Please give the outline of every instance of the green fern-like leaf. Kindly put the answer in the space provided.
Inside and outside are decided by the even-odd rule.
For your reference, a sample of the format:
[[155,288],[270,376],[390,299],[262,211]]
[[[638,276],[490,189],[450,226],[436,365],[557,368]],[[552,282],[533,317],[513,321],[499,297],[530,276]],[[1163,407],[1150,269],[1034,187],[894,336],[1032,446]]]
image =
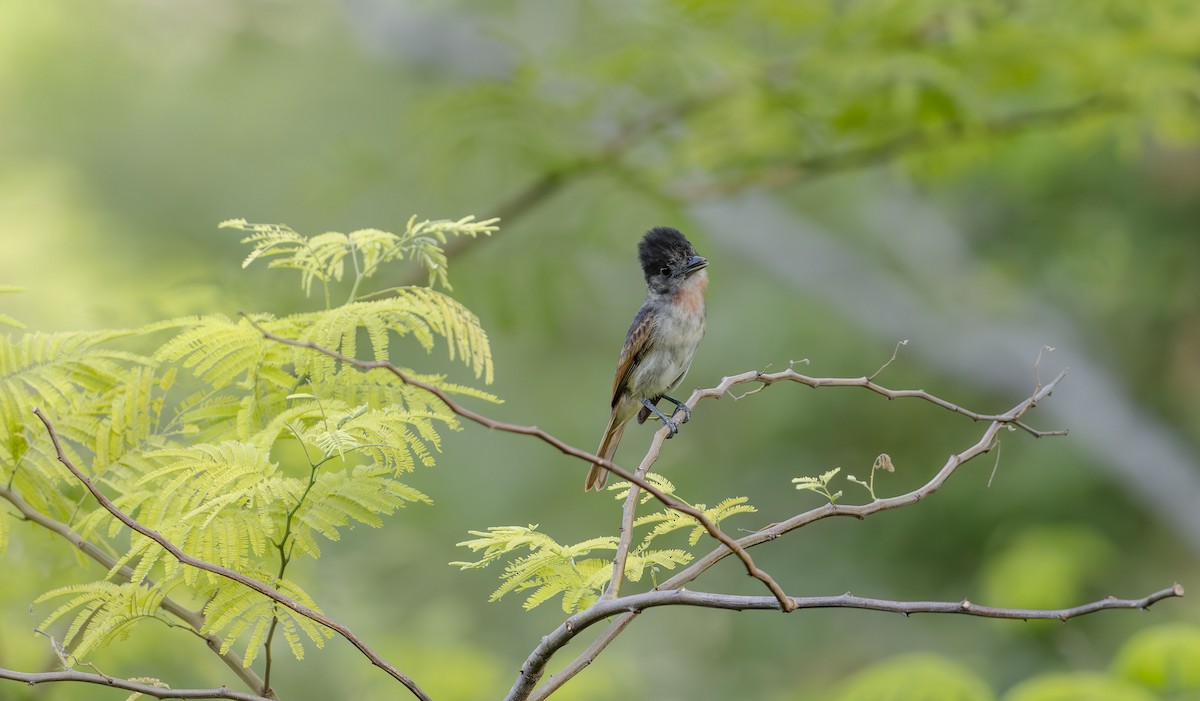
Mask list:
[[[489,343],[477,317],[454,299],[429,288],[412,287],[398,289],[393,296],[385,299],[356,302],[328,311],[293,315],[267,327],[283,336],[311,342],[352,357],[357,356],[357,342],[360,329],[364,331],[370,343],[369,356],[375,360],[388,360],[392,334],[402,337],[411,336],[427,353],[433,350],[437,336],[445,339],[450,360],[459,359],[488,384],[492,382],[493,372]],[[337,360],[307,349],[295,349],[302,351],[293,357],[299,374],[306,375],[317,381],[333,376],[341,368]]]
[[435,462],[431,449],[440,450],[440,437],[434,426],[434,420],[456,426],[442,415],[416,414],[394,408],[371,410],[364,405],[352,409],[332,412],[328,419],[313,423],[303,434],[306,441],[320,449],[325,458],[338,457],[345,459],[347,453],[356,451],[398,472],[410,472],[417,463],[427,467],[433,466]]
[[476,223],[473,216],[457,220],[425,220],[417,223],[415,215],[407,223],[405,232],[399,235],[376,229],[365,229],[348,233],[330,232],[310,237],[304,237],[286,225],[268,224],[249,224],[243,218],[221,222],[220,228],[234,228],[250,233],[241,241],[252,245],[252,251],[242,263],[245,268],[257,260],[271,258],[268,267],[300,270],[302,289],[310,295],[313,281],[324,283],[342,280],[346,273],[347,260],[351,262],[358,278],[369,278],[377,272],[381,264],[408,259],[416,260],[429,271],[429,285],[438,282],[450,290],[446,271],[447,261],[442,247],[450,236],[470,236],[487,235],[496,230],[496,218]]
[[53,334],[32,333],[18,336],[0,335],[0,480],[19,492],[29,504],[40,511],[61,518],[74,509],[72,502],[58,488],[71,477],[59,464],[43,427],[31,413],[33,407],[42,407],[61,427],[60,434],[67,457],[78,464],[84,462],[78,446],[92,446],[98,433],[105,432],[102,419],[113,412],[113,402],[120,397],[132,371],[153,366],[153,359],[111,347],[114,342],[131,337],[132,331],[97,331]]
[[[691,528],[688,540],[689,545],[695,545],[706,532],[705,528],[689,515],[674,510],[662,509],[664,510],[636,518],[634,527],[651,524],[655,525],[643,538],[641,546],[645,547],[657,537],[677,530]],[[718,525],[725,519],[740,513],[753,513],[758,510],[749,504],[746,497],[727,498],[710,509],[701,504],[694,505],[701,510],[709,520]]]
[[318,557],[321,549],[315,536],[320,535],[332,541],[340,540],[339,530],[355,522],[374,527],[383,526],[379,515],[389,515],[411,502],[432,503],[426,495],[394,479],[394,471],[385,466],[377,464],[354,467],[347,470],[321,471],[307,496],[295,513],[288,544],[289,551],[294,548],[297,553]]
[[83,658],[96,649],[117,640],[124,639],[135,625],[143,620],[156,617],[159,605],[167,593],[164,589],[129,583],[118,584],[112,582],[103,581],[58,588],[44,594],[34,601],[39,603],[57,598],[71,597],[41,621],[42,628],[48,627],[71,612],[76,614],[61,640],[76,658]]
[[[235,321],[221,315],[176,320],[152,328],[183,328],[178,334],[160,347],[154,356],[162,362],[178,362],[210,385],[223,386],[239,383],[243,388],[252,388],[255,372],[262,368],[286,366],[291,352],[284,346],[269,341],[255,328],[243,320]],[[267,324],[273,320],[270,316],[256,318],[261,323]]]
[[[262,644],[268,634],[272,620],[279,618],[279,627],[292,653],[298,659],[303,659],[305,639],[320,648],[324,646],[325,640],[333,635],[331,630],[304,617],[250,589],[230,582],[224,582],[214,591],[204,609],[205,621],[202,632],[218,635],[222,639],[221,654],[227,653],[240,640],[244,641],[243,665],[249,668],[262,650]],[[258,573],[257,579],[266,582],[282,593],[307,607],[320,611],[313,599],[296,584],[285,579],[270,580]]]
[[611,561],[584,557],[595,550],[615,551],[619,539],[611,536],[593,538],[574,545],[562,545],[546,534],[536,531],[536,527],[504,526],[469,532],[480,537],[457,544],[476,552],[483,551],[481,559],[474,562],[454,562],[450,564],[466,570],[483,567],[515,551],[528,551],[510,560],[501,576],[502,582],[489,599],[495,601],[514,591],[535,590],[524,602],[525,609],[533,608],[562,592],[564,611],[572,612],[595,601],[611,575]]
[[688,565],[694,557],[686,551],[678,549],[656,550],[640,549],[629,554],[626,565],[625,576],[631,581],[640,581],[646,571],[656,571],[661,569],[672,570],[677,566]]
[[[265,451],[254,445],[230,441],[219,444],[172,448],[148,453],[150,470],[130,485],[128,490],[114,500],[117,505],[142,523],[155,530],[193,556],[234,569],[249,568],[266,553],[281,529],[285,504],[295,499],[303,487],[301,480],[281,475]],[[163,564],[169,577],[177,572],[178,564],[161,547],[140,536],[133,536],[129,550],[117,561],[112,572],[127,564],[134,568],[134,582],[147,577],[156,565]],[[79,530],[87,536],[107,524],[109,537],[113,537],[122,525],[99,510],[80,520]],[[189,568],[181,570],[187,584],[195,584],[200,571]]]
[[[645,477],[646,481],[653,485],[665,494],[670,495],[675,495],[676,487],[669,479],[659,473],[648,472]],[[622,480],[614,483],[608,487],[608,491],[615,492],[614,499],[622,501],[628,497],[631,483]],[[653,495],[643,490],[639,497],[639,504],[643,505],[656,498]]]

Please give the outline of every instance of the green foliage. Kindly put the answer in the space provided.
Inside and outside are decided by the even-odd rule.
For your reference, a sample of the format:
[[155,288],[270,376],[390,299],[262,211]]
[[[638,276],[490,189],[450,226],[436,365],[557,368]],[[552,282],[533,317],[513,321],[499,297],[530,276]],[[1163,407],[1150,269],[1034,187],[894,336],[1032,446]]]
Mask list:
[[593,538],[574,545],[564,546],[545,534],[536,531],[536,524],[527,527],[513,526],[489,527],[487,531],[469,531],[478,538],[457,544],[476,552],[483,551],[481,559],[474,562],[461,561],[449,563],[464,570],[484,567],[510,553],[524,550],[528,553],[514,558],[507,564],[502,575],[502,585],[491,594],[490,601],[496,601],[508,592],[534,590],[526,599],[523,608],[530,609],[562,592],[564,611],[571,612],[589,605],[594,602],[611,576],[611,561],[598,558],[583,558],[595,550],[616,551],[618,538],[610,536]]
[[996,697],[983,680],[961,665],[928,653],[913,653],[892,658],[859,672],[836,697],[836,701],[975,701],[991,701]]
[[1179,623],[1156,626],[1139,632],[1123,644],[1112,665],[1112,672],[1119,678],[1142,685],[1165,697],[1187,693],[1200,695],[1200,627],[1190,624]]
[[37,599],[38,603],[58,598],[69,598],[40,622],[43,629],[72,611],[76,613],[61,642],[76,659],[82,659],[96,649],[113,641],[125,639],[136,624],[146,619],[157,619],[159,606],[167,591],[165,587],[148,587],[129,582],[119,584],[107,580],[58,588],[48,592]]
[[[278,317],[262,313],[236,320],[220,316],[174,319],[131,330],[0,336],[0,481],[35,508],[62,521],[117,559],[102,580],[56,588],[37,601],[62,601],[42,623],[70,620],[62,641],[77,659],[127,635],[141,620],[165,619],[158,607],[168,594],[203,603],[203,632],[219,636],[223,653],[240,645],[245,666],[253,663],[274,631],[299,659],[308,644],[322,645],[331,632],[251,590],[216,575],[181,565],[155,542],[126,528],[90,498],[80,499],[80,485],[59,465],[45,430],[29,411],[37,405],[54,421],[68,458],[92,477],[119,508],[192,555],[264,582],[315,610],[315,601],[284,574],[294,556],[319,557],[323,541],[338,541],[345,530],[360,525],[379,527],[395,510],[430,498],[403,482],[404,474],[435,464],[443,431],[457,429],[458,421],[438,400],[382,370],[368,373],[308,348],[268,340],[262,330],[293,340],[321,345],[354,359],[385,360],[420,349],[429,354],[439,342],[478,379],[490,384],[493,371],[488,339],[474,314],[445,294],[423,287],[402,287],[322,311]],[[440,244],[450,235],[489,233],[496,227],[466,219],[455,222],[410,222],[403,236],[373,230],[306,238],[287,228],[226,222],[253,232],[251,258],[273,257],[272,266],[301,270],[301,287],[342,279],[346,260],[353,261],[355,291],[385,264],[410,258],[430,267],[430,279],[448,287]],[[431,375],[405,371],[450,392],[496,402],[494,395]],[[0,547],[7,541],[7,519],[0,519]]]
[[[646,106],[678,105],[686,129],[671,129],[656,141],[657,159],[630,159],[639,172],[631,182],[666,182],[700,172],[729,187],[791,174],[800,178],[881,161],[896,161],[928,174],[952,172],[987,159],[1012,132],[1068,125],[1057,141],[1059,150],[1087,149],[1114,136],[1135,150],[1147,132],[1164,141],[1194,143],[1200,131],[1192,104],[1200,14],[1189,0],[1131,4],[1120,0],[1071,4],[1068,9],[1036,0],[961,2],[942,0],[915,2],[808,2],[691,0],[657,3],[642,13],[592,12],[585,23],[590,34],[528,52],[511,85],[472,85],[434,103],[431,110],[441,120],[453,114],[457,134],[469,134],[505,155],[522,156],[555,171],[571,169],[582,144],[591,144],[587,120],[615,115],[634,121],[651,111]],[[601,36],[647,36],[645,40],[603,44]],[[648,40],[666,34],[671,42]]]
[[1021,608],[1058,608],[1070,606],[1086,594],[1086,585],[1098,574],[1113,555],[1112,547],[1099,535],[1088,529],[1072,526],[1037,526],[1020,531],[996,553],[989,557],[981,572],[983,599],[989,602],[1004,601],[1006,606]]
[[429,286],[436,282],[451,290],[448,277],[447,259],[442,248],[449,236],[470,236],[487,235],[497,230],[495,218],[476,223],[472,215],[456,221],[442,220],[424,220],[418,223],[414,215],[407,223],[405,232],[399,235],[376,229],[357,230],[348,234],[329,232],[312,237],[304,237],[285,225],[267,224],[249,224],[243,219],[228,220],[219,224],[223,228],[235,228],[252,233],[241,241],[253,245],[253,249],[243,262],[243,267],[247,267],[257,259],[272,258],[268,267],[300,270],[303,290],[310,295],[314,279],[325,286],[326,305],[329,303],[329,282],[343,280],[347,258],[352,262],[355,273],[355,284],[349,299],[354,302],[359,280],[375,275],[381,264],[414,259],[429,272]]
[[[612,578],[613,562],[612,558],[582,557],[596,551],[615,551],[619,543],[617,537],[603,536],[589,539],[575,545],[562,545],[532,525],[527,527],[513,526],[489,527],[487,531],[468,531],[479,538],[457,543],[475,552],[483,551],[482,558],[472,562],[461,561],[449,563],[462,569],[479,569],[520,551],[528,553],[510,558],[501,576],[502,585],[490,595],[495,602],[508,592],[534,590],[526,599],[523,607],[528,610],[561,593],[563,610],[570,613],[584,609],[596,602]],[[689,529],[688,545],[695,546],[706,531],[694,518],[663,507],[660,511],[635,518],[634,527],[653,525],[628,552],[624,578],[637,583],[647,574],[691,563],[694,555],[682,549],[657,549],[649,547],[656,538],[675,531]],[[733,515],[757,512],[745,497],[728,498],[710,509],[701,504],[694,505],[716,524]],[[674,485],[660,475],[649,473],[646,479],[667,494],[674,494]],[[629,482],[619,482],[608,487],[619,503],[627,497],[630,486]],[[639,501],[644,504],[654,497],[643,492]]]
[[1010,689],[1003,697],[1002,701],[1156,701],[1156,697],[1136,685],[1098,673],[1069,673],[1044,675],[1027,680]]
[[811,491],[823,496],[832,504],[836,504],[838,499],[843,495],[843,491],[831,492],[829,485],[833,478],[837,476],[840,472],[842,468],[838,467],[824,473],[817,477],[804,476],[806,477],[793,478],[792,483],[796,485],[796,489],[802,491]]
[[[655,526],[643,537],[642,546],[647,545],[658,536],[681,529],[690,528],[688,543],[694,547],[707,530],[692,517],[683,513],[664,508],[658,512],[638,517],[634,523],[635,527],[650,524]],[[703,504],[695,504],[695,508],[700,509],[711,522],[719,524],[724,519],[736,514],[745,513],[754,513],[758,510],[747,503],[748,497],[726,498],[710,509]]]

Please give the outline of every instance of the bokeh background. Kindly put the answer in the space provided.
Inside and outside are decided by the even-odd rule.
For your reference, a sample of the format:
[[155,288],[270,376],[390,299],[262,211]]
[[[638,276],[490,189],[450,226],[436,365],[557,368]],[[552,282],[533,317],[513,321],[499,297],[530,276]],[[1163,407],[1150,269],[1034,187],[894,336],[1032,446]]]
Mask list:
[[[650,225],[678,226],[710,260],[709,331],[686,385],[711,387],[727,374],[789,365],[816,376],[868,376],[908,341],[879,379],[893,388],[923,388],[976,411],[1003,412],[1065,367],[1069,376],[1029,420],[1042,429],[1070,428],[1066,439],[1005,434],[998,454],[969,465],[930,501],[865,521],[823,521],[753,553],[795,595],[839,594],[1054,607],[1197,582],[1200,524],[1200,9],[1194,1],[1051,3],[1034,0],[866,2],[534,1],[240,0],[8,0],[0,5],[0,283],[24,287],[0,308],[38,331],[129,326],[188,313],[316,309],[286,272],[239,268],[245,249],[218,221],[285,222],[302,233],[374,227],[400,231],[408,217],[502,216],[499,234],[452,249],[453,290],[490,332],[502,405],[478,407],[499,419],[536,424],[585,449],[598,441],[621,337],[644,292],[633,251]],[[533,441],[470,427],[447,438],[439,467],[412,479],[437,505],[407,509],[378,531],[359,528],[298,577],[329,613],[349,624],[440,701],[502,697],[527,653],[564,617],[555,601],[526,613],[515,596],[487,604],[499,571],[456,571],[468,529],[533,523],[565,543],[617,531],[618,502],[580,491],[585,466]],[[983,698],[1002,696],[1037,675],[1087,673],[1115,699],[1185,698],[1121,687],[1116,662],[1133,635],[1166,624],[1192,642],[1200,609],[1186,597],[1141,613],[1115,612],[1055,625],[841,611],[771,614],[659,609],[644,616],[559,695],[564,699],[875,698],[862,684],[898,653],[905,671],[948,666]],[[725,525],[749,530],[821,503],[789,482],[836,467],[862,476],[880,452],[892,455],[898,472],[876,480],[881,495],[912,489],[977,437],[983,427],[916,401],[891,402],[859,390],[786,386],[702,405],[658,465],[694,503],[746,495],[761,511]],[[23,528],[0,566],[0,664],[29,671],[54,667],[45,639],[32,635],[28,604],[45,589],[90,578],[62,542]],[[94,661],[108,674],[158,676],[179,687],[237,683],[188,633],[150,624]],[[401,698],[402,691],[340,640],[275,672],[282,699]],[[0,698],[101,699],[97,688],[4,685]],[[761,594],[730,561],[694,584],[699,589]],[[635,465],[652,431],[629,431],[617,459]],[[404,364],[448,368],[439,354]]]

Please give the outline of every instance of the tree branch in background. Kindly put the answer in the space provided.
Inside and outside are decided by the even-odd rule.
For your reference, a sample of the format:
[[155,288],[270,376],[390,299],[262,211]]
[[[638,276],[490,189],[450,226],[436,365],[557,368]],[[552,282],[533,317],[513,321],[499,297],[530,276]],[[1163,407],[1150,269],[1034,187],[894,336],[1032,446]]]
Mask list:
[[162,699],[230,699],[234,701],[272,701],[272,698],[232,690],[226,687],[210,689],[172,689],[133,679],[125,679],[69,670],[41,673],[24,673],[0,668],[0,679],[5,679],[23,682],[31,686],[50,683],[67,682],[87,683],[134,692]]
[[[180,604],[169,597],[164,597],[158,606],[186,624],[196,635],[204,640],[208,648],[220,657],[223,663],[251,689],[263,693],[269,698],[277,698],[272,691],[267,689],[264,681],[251,669],[244,666],[240,658],[230,652],[221,653],[222,641],[214,635],[202,633],[203,615]],[[85,540],[67,525],[39,512],[22,499],[19,494],[7,487],[0,485],[0,497],[11,503],[23,519],[36,524],[62,537],[83,553],[110,571],[116,564],[116,559],[93,544]],[[129,566],[122,566],[115,575],[126,582],[131,580],[133,571]],[[149,579],[145,579],[146,586],[154,587]]]
[[[701,511],[667,494],[650,483],[610,461],[570,445],[535,426],[526,426],[497,421],[461,406],[439,387],[409,376],[388,361],[365,361],[342,354],[314,343],[294,340],[272,334],[243,312],[242,316],[267,339],[292,346],[314,350],[364,371],[383,369],[391,373],[403,383],[431,393],[456,415],[494,430],[536,437],[564,453],[583,460],[589,465],[596,463],[603,465],[614,474],[640,487],[652,495],[668,508],[688,515],[697,520],[707,532],[741,560],[748,574],[761,581],[772,593],[783,611],[790,611],[791,600],[776,581],[764,571],[757,567],[751,557]],[[656,433],[665,436],[667,430],[665,426]]]
[[294,600],[271,587],[228,568],[195,558],[187,554],[159,533],[143,525],[122,511],[97,488],[90,478],[83,474],[66,455],[52,423],[38,408],[32,411],[44,425],[54,445],[58,459],[85,487],[100,504],[106,510],[131,529],[156,542],[182,564],[197,568],[229,579],[249,588],[303,616],[334,630],[353,645],[375,665],[400,682],[422,701],[431,701],[415,682],[385,660],[360,638],[344,625]]
[[[880,142],[832,152],[791,159],[777,159],[750,164],[741,175],[713,182],[678,185],[662,193],[673,203],[692,203],[714,197],[725,196],[753,187],[776,188],[882,164],[903,156],[949,146],[956,142],[972,139],[1013,137],[1033,130],[1060,127],[1081,119],[1118,112],[1129,105],[1126,100],[1111,96],[1092,96],[1063,107],[1029,110],[986,121],[959,121],[902,134]],[[728,81],[722,81],[704,91],[671,102],[624,126],[617,135],[592,154],[567,165],[547,170],[514,196],[493,208],[492,214],[509,224],[564,188],[576,179],[607,167],[620,167],[623,156],[632,148],[663,129],[736,92],[738,85]],[[445,252],[452,259],[477,240],[458,238],[446,243]],[[652,187],[643,194],[653,194],[661,188]]]
[[949,146],[957,142],[1014,136],[1035,130],[1063,126],[1078,120],[1117,112],[1129,104],[1125,99],[1109,96],[1092,96],[1066,106],[1025,111],[990,120],[978,121],[954,121],[939,126],[916,130],[876,143],[838,151],[796,158],[779,158],[748,164],[743,174],[733,178],[695,186],[682,186],[675,188],[673,193],[680,201],[691,202],[732,195],[752,187],[778,188],[817,178],[881,164],[908,155]]
[[[825,504],[755,532],[738,540],[738,544],[747,549],[775,539],[810,523],[833,516],[850,516],[861,519],[878,512],[912,505],[933,494],[963,464],[990,451],[997,435],[1005,426],[1023,425],[1026,431],[1037,437],[1063,433],[1038,431],[1022,424],[1020,420],[1025,413],[1047,397],[1065,376],[1065,370],[1048,383],[1038,386],[1030,396],[1003,414],[987,415],[968,410],[921,390],[891,390],[875,383],[872,378],[814,378],[802,375],[790,368],[776,373],[749,372],[726,377],[714,388],[695,390],[686,404],[693,407],[703,398],[719,398],[727,394],[733,386],[757,381],[760,386],[736,398],[744,398],[780,381],[798,382],[814,388],[826,386],[861,387],[891,399],[912,398],[924,400],[949,411],[976,420],[989,420],[989,425],[975,444],[949,458],[940,470],[920,488],[899,496],[876,500],[862,505]],[[541,645],[527,659],[507,699],[544,699],[585,668],[639,615],[641,611],[626,611],[616,618],[584,652],[534,691],[534,686],[543,673],[552,651]],[[724,548],[718,547],[656,587],[656,591],[678,589],[689,583],[729,554]]]
[[[592,154],[581,157],[567,164],[548,169],[510,198],[492,209],[490,215],[506,222],[511,222],[551,197],[576,179],[618,163],[627,152],[654,134],[699,110],[718,101],[734,91],[737,86],[733,81],[722,81],[704,91],[675,100],[623,125],[613,137],[603,144]],[[447,242],[443,249],[449,259],[460,254],[475,242],[473,238],[457,237]],[[414,273],[405,284],[414,284],[421,273]]]

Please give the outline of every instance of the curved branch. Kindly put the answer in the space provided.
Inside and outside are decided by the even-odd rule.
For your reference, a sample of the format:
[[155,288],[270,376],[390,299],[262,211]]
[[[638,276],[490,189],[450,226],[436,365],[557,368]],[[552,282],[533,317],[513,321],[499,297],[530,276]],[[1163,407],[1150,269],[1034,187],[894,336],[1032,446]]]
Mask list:
[[[1036,437],[1067,435],[1067,431],[1038,431],[1020,421],[1020,414],[1014,415],[1014,410],[1001,414],[985,414],[969,410],[922,390],[893,390],[874,382],[875,375],[852,378],[817,378],[801,374],[789,369],[773,373],[750,371],[736,375],[724,377],[716,387],[695,391],[700,394],[696,399],[719,398],[727,393],[734,386],[751,382],[761,383],[760,387],[734,397],[736,401],[775,383],[787,381],[799,383],[815,389],[823,387],[860,387],[889,399],[914,398],[920,399],[957,414],[963,415],[974,421],[1000,422],[1013,425]],[[1036,386],[1033,401],[1026,409],[1035,406],[1038,400],[1049,395],[1051,389],[1065,375],[1065,371],[1048,384]]]
[[747,165],[745,173],[738,177],[710,183],[677,187],[672,193],[679,201],[693,202],[715,197],[731,195],[753,187],[777,188],[821,177],[884,163],[906,155],[945,147],[962,140],[1014,136],[1034,129],[1060,126],[1080,119],[1118,112],[1129,105],[1128,101],[1116,96],[1094,95],[1064,106],[1028,110],[993,119],[975,122],[958,120],[935,127],[910,131],[878,142],[841,150],[795,158],[774,158]]
[[[588,464],[601,464],[614,474],[648,492],[668,508],[688,515],[697,520],[710,535],[741,560],[748,574],[762,582],[773,594],[781,610],[790,611],[790,600],[776,581],[757,566],[747,552],[733,539],[718,528],[702,511],[671,496],[645,480],[610,461],[570,445],[535,426],[527,426],[498,421],[463,407],[437,386],[409,376],[388,361],[365,361],[345,355],[311,342],[298,341],[272,334],[242,311],[242,316],[267,339],[295,347],[311,349],[364,371],[384,368],[403,383],[426,391],[438,398],[447,408],[460,417],[494,430],[536,437],[553,446],[563,453],[580,459]],[[664,426],[655,433],[657,438],[666,435],[668,427]]]
[[[507,696],[505,701],[518,701],[529,697],[529,688],[523,683],[527,667],[544,667],[552,655],[588,627],[617,614],[635,615],[647,609],[662,606],[690,606],[741,611],[750,610],[778,610],[778,603],[771,597],[729,595],[676,589],[652,591],[601,602],[569,618],[540,642],[522,667],[521,678]],[[848,608],[900,613],[906,616],[917,613],[959,614],[979,617],[1023,620],[1042,619],[1065,620],[1108,609],[1146,609],[1162,599],[1184,596],[1183,586],[1176,584],[1138,599],[1107,598],[1064,609],[1022,609],[982,606],[966,600],[950,602],[908,602],[855,596],[849,593],[838,596],[792,598],[795,609]]]
[[269,586],[235,571],[188,555],[158,532],[143,525],[125,513],[103,494],[88,477],[81,472],[66,455],[52,422],[36,407],[33,412],[44,425],[54,445],[58,459],[86,488],[103,508],[131,529],[156,542],[182,564],[206,571],[239,583],[306,617],[335,631],[354,646],[375,665],[401,683],[422,701],[431,701],[415,682],[385,660],[360,638],[344,625],[300,603]]
[[0,668],[0,679],[6,679],[25,683],[31,686],[44,683],[75,682],[92,684],[134,692],[162,699],[230,699],[234,701],[273,701],[267,697],[232,690],[227,687],[208,689],[171,689],[131,680],[69,670],[41,673],[26,673]]
[[[264,690],[267,684],[252,669],[245,667],[239,657],[230,652],[221,653],[222,641],[216,635],[201,632],[203,625],[202,613],[190,609],[168,597],[164,597],[158,606],[188,625],[225,664],[235,674],[252,690]],[[116,559],[79,535],[66,524],[58,521],[38,511],[26,502],[15,491],[0,485],[0,497],[11,503],[23,518],[59,535],[83,553],[110,571],[116,564]],[[116,572],[117,576],[126,581],[132,580],[133,569],[124,565]],[[265,694],[271,699],[277,698],[272,690],[266,690]],[[148,586],[154,586],[149,580],[144,580]]]
[[[940,470],[924,485],[908,493],[859,505],[826,504],[767,527],[738,540],[738,544],[747,549],[780,537],[786,533],[822,519],[834,516],[850,516],[861,519],[878,512],[915,504],[934,493],[963,464],[989,451],[999,431],[1006,425],[1017,425],[1024,414],[1048,396],[1065,376],[1065,370],[1006,413],[989,416],[966,410],[921,391],[895,391],[880,387],[867,378],[809,378],[790,370],[768,374],[753,371],[723,378],[715,388],[695,390],[687,402],[691,407],[702,398],[721,398],[734,386],[746,382],[763,382],[762,386],[746,394],[751,394],[779,381],[795,381],[812,387],[829,386],[859,386],[892,398],[909,397],[923,399],[976,420],[990,419],[991,423],[975,444],[949,458]],[[510,699],[528,698],[539,701],[563,685],[581,671],[639,615],[640,611],[627,611],[614,620],[586,650],[531,694],[532,687],[544,672],[544,659],[541,666],[531,665],[536,659],[532,653],[523,667],[519,681],[525,679],[528,687],[523,696],[510,692]],[[658,586],[660,590],[677,589],[692,581],[729,554],[723,547],[718,547]],[[1026,429],[1036,436],[1048,434]]]

